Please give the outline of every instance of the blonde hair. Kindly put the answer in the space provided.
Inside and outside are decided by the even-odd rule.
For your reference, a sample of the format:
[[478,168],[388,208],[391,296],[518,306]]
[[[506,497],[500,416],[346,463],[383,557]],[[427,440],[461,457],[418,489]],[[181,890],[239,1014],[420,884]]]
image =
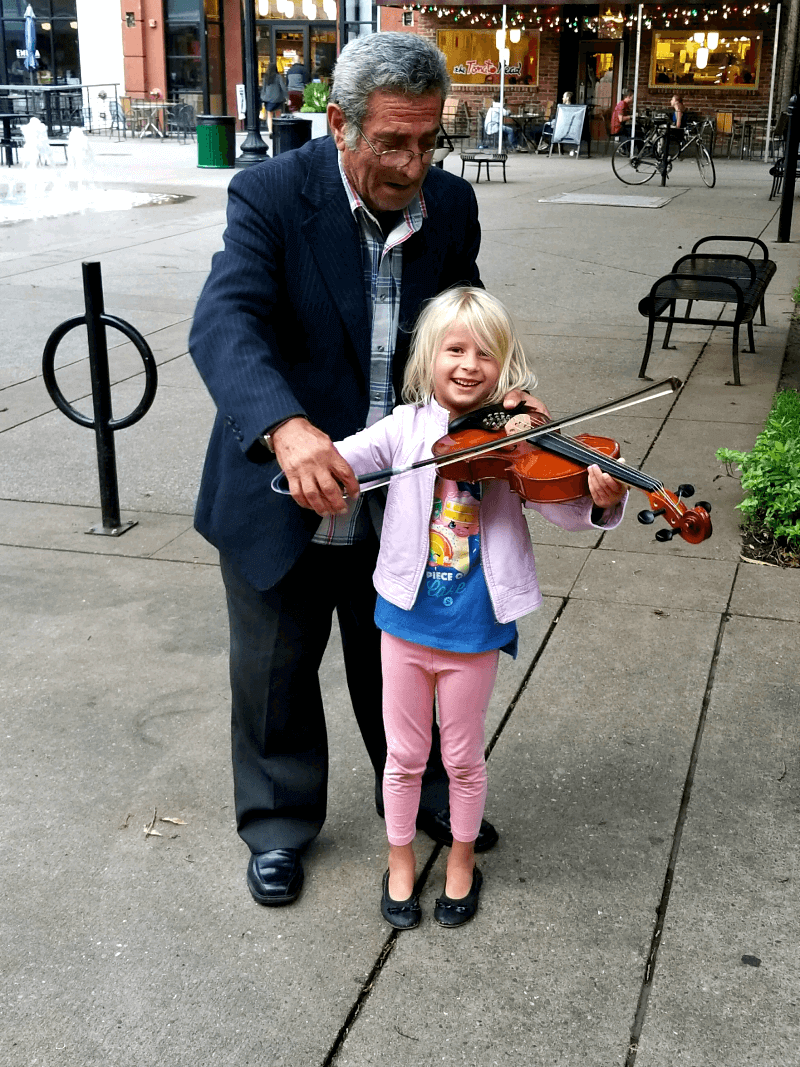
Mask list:
[[483,403],[497,403],[512,389],[526,389],[535,387],[536,379],[528,366],[524,351],[508,312],[500,301],[481,288],[458,286],[445,291],[426,304],[415,326],[411,343],[411,354],[405,369],[402,396],[404,402],[420,406],[430,401],[434,394],[433,365],[446,334],[457,324],[466,328],[476,339],[484,351],[493,357],[500,367],[500,375],[495,390]]

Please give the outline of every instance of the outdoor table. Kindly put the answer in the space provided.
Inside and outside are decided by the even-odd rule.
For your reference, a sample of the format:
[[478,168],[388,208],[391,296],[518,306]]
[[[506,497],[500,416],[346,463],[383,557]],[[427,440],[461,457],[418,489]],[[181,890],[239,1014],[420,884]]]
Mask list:
[[541,114],[533,112],[524,112],[510,115],[514,126],[518,132],[523,143],[529,148],[535,150],[536,146],[528,132],[532,123],[536,123],[541,124],[544,120]]
[[163,102],[153,102],[132,100],[131,105],[132,112],[143,124],[138,134],[141,139],[147,135],[156,136],[162,139],[167,135],[167,117],[166,113],[168,105]]
[[11,113],[0,113],[0,121],[2,121],[3,133],[2,140],[0,140],[0,148],[5,149],[6,165],[10,166],[14,165],[13,153],[14,143],[11,130],[12,124],[22,119],[31,117],[24,114],[13,112]]

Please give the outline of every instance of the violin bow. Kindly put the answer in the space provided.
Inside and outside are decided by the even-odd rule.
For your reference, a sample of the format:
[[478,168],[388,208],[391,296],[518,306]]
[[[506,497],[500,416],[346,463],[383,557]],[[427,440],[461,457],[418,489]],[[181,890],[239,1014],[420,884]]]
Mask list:
[[[385,468],[358,476],[357,480],[365,492],[388,484],[392,478],[433,465],[442,467],[466,458],[474,458],[496,449],[498,444],[507,445],[521,440],[534,441],[538,436],[635,406],[661,397],[675,394],[684,384],[678,377],[670,377],[645,388],[616,399],[605,404],[553,420],[540,427],[526,429],[507,436],[500,441],[494,439],[490,442],[472,446],[450,454],[446,457],[431,457],[396,467]],[[284,473],[280,471],[271,482],[273,490],[283,495],[289,495],[288,482]]]

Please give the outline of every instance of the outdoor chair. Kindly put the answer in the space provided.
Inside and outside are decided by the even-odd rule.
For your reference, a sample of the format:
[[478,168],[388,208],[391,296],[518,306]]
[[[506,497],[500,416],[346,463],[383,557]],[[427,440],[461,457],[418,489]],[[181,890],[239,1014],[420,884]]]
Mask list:
[[110,137],[116,129],[118,135],[121,131],[123,139],[127,136],[127,118],[121,105],[116,101],[109,101],[109,112],[111,121],[109,128],[109,135]]
[[180,142],[184,143],[189,139],[195,140],[195,130],[196,124],[194,108],[188,104],[181,104],[169,109],[167,119],[168,126],[167,130],[168,134],[177,136]]

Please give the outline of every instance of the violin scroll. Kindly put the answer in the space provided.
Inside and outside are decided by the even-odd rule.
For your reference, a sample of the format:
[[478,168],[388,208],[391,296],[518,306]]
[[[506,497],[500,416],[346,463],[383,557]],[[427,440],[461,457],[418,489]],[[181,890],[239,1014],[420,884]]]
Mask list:
[[680,486],[678,496],[665,489],[647,494],[652,510],[640,512],[638,516],[639,521],[645,524],[651,524],[657,516],[663,515],[670,528],[657,531],[654,538],[661,542],[669,541],[677,533],[690,544],[699,544],[712,535],[712,526],[709,513],[711,509],[711,504],[703,500],[688,510],[680,499],[680,495],[689,496],[695,492],[691,486]]

